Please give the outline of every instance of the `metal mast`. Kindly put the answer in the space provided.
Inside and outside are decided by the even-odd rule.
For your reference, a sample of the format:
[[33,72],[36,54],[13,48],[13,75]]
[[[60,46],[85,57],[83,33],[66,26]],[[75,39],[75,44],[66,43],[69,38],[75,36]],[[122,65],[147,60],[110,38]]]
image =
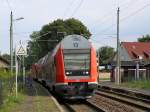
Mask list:
[[120,9],[118,6],[117,13],[117,70],[116,79],[115,79],[117,84],[121,83],[120,82],[120,46],[119,33],[119,17]]
[[10,59],[11,63],[11,76],[13,72],[13,32],[12,34],[13,30],[13,22],[12,24],[13,20],[13,17],[12,12],[11,10],[10,21],[10,51],[11,61]]

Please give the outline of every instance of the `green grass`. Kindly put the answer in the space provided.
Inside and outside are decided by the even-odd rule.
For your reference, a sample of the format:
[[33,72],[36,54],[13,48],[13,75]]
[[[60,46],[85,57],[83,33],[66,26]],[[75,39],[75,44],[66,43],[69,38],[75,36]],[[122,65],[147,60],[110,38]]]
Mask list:
[[8,72],[1,70],[0,71],[0,78],[3,79],[9,78],[11,75],[9,71]]
[[123,83],[122,82],[121,86],[132,88],[143,89],[150,89],[150,80],[140,80],[138,81],[134,81]]
[[98,80],[102,81],[106,80],[110,80],[110,78],[101,78]]
[[1,107],[0,108],[0,112],[11,112],[12,108],[14,108],[14,107],[22,102],[24,98],[22,93],[18,93],[17,99],[15,95],[8,96],[4,101]]
[[2,96],[0,100],[2,100],[3,103],[0,105],[0,112],[11,112],[12,106],[14,109],[14,106],[20,103],[23,99],[23,95],[22,93],[24,92],[21,86],[20,88],[21,83],[20,85],[19,83],[18,91],[19,89],[18,96],[16,99],[15,90],[15,86],[14,81],[15,83],[13,76],[14,75],[11,75],[9,71],[7,72],[0,70],[0,79],[2,87],[1,88],[0,87]]

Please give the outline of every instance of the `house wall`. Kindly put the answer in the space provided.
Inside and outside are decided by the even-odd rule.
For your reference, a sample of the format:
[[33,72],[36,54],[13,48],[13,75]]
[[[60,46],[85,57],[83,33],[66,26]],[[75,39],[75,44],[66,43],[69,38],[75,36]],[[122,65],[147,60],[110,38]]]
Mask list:
[[9,65],[4,62],[5,61],[0,60],[0,68],[7,68],[8,66]]
[[[137,74],[136,69],[136,64],[135,66],[134,61],[129,55],[127,49],[124,49],[126,48],[122,45],[121,44],[120,51],[120,61],[123,62],[127,62],[127,63],[124,64],[126,65],[122,64],[122,67],[123,71],[121,73],[122,77],[122,81],[125,81],[136,80],[136,72]],[[150,80],[150,65],[147,65],[146,67],[141,64],[141,66],[139,72],[139,77],[140,79],[144,79],[149,78]],[[116,70],[115,66],[117,65],[113,65],[114,67],[112,69],[111,76],[111,80],[114,81],[116,74]],[[113,61],[116,61],[117,53],[113,59]],[[128,62],[134,62],[133,63],[129,63],[128,65]]]
[[[121,74],[121,82],[126,82],[134,80],[138,79],[137,78],[136,73],[136,68],[134,67],[127,66],[129,67],[122,67],[120,71],[122,72],[120,72]],[[145,69],[145,67],[140,67],[139,72],[139,80],[149,78],[150,80],[150,67],[149,69]],[[112,70],[111,81],[114,82],[115,82],[116,69],[115,66]]]
[[149,79],[150,79],[150,65],[146,67],[146,78]]
[[122,45],[120,51],[121,61],[132,61],[132,60],[129,56],[127,51],[126,50]]
[[[121,46],[120,51],[120,58],[121,56],[120,60],[123,61],[132,61],[132,60],[129,56],[127,51],[126,50],[123,46]],[[114,57],[113,61],[116,61],[117,53]]]

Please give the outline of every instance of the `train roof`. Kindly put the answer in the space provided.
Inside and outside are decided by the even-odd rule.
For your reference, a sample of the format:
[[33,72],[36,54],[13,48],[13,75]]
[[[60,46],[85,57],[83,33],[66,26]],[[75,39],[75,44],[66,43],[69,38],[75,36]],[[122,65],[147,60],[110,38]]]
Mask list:
[[61,42],[61,45],[62,49],[87,49],[91,48],[91,43],[84,37],[80,35],[70,35],[66,36]]
[[90,42],[84,37],[80,35],[72,34],[74,35],[69,35],[64,37],[64,40],[63,38],[55,48],[53,51],[53,55],[55,55],[55,54],[60,46],[61,46],[62,49],[90,49],[91,47],[91,42]]
[[60,45],[62,49],[90,49],[91,47],[91,42],[90,42],[84,37],[80,35],[77,35],[73,34],[75,35],[70,35],[63,37],[65,38],[61,40],[57,45],[52,52],[47,52],[49,53],[40,59],[39,60],[37,63],[37,64],[42,63],[44,63],[44,61],[48,56],[49,58],[49,55],[55,56],[55,55],[57,51],[60,47]]

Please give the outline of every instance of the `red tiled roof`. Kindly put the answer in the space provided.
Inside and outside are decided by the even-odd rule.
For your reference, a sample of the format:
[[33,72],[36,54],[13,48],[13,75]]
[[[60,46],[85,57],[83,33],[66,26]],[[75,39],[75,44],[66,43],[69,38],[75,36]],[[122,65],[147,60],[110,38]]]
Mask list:
[[124,46],[124,47],[128,53],[131,59],[135,59],[140,56],[145,60],[150,60],[150,42],[122,42],[122,46]]

